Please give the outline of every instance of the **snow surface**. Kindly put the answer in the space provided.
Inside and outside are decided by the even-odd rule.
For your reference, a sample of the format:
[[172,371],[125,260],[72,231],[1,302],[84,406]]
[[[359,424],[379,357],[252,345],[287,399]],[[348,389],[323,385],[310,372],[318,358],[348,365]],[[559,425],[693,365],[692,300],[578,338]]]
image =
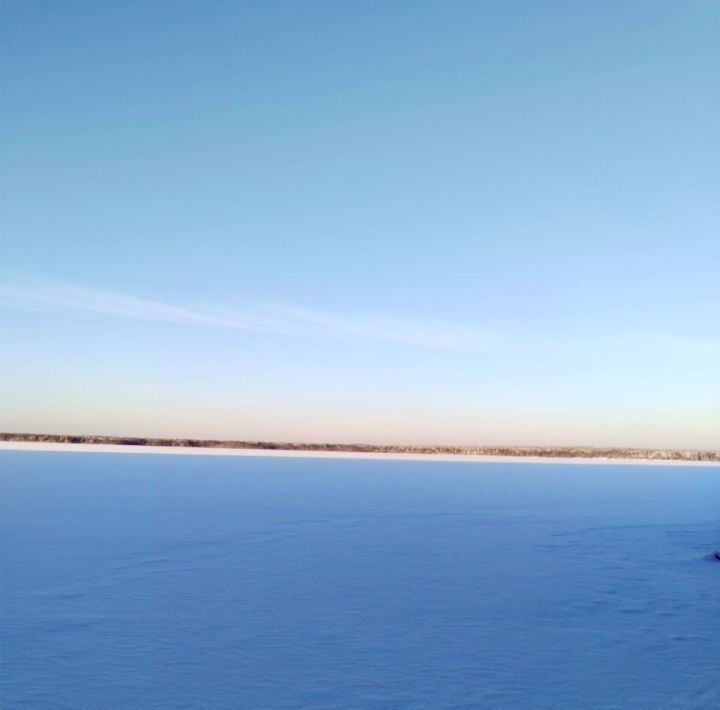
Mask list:
[[720,705],[720,564],[711,554],[720,544],[720,468],[396,461],[250,457],[211,457],[0,451],[2,709],[334,708],[711,709]]

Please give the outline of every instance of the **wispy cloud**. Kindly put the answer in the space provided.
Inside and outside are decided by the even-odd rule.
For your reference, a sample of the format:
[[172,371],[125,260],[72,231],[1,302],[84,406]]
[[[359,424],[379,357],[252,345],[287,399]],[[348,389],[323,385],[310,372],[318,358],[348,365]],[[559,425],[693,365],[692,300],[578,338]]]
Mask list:
[[37,282],[22,286],[0,285],[0,295],[11,300],[71,310],[84,311],[145,320],[187,324],[192,325],[212,325],[229,328],[232,324],[227,320],[207,313],[154,300],[83,287],[49,282]]
[[304,336],[340,340],[360,340],[399,344],[413,347],[476,354],[515,354],[519,352],[552,357],[570,368],[584,366],[590,371],[600,363],[640,363],[644,367],[653,363],[682,363],[692,356],[696,367],[705,362],[716,361],[720,350],[720,341],[714,336],[695,336],[649,331],[641,326],[620,331],[608,330],[540,334],[522,331],[506,332],[432,318],[407,318],[375,313],[340,313],[269,301],[252,301],[239,304],[179,304],[55,281],[27,280],[0,283],[0,302],[21,307],[70,312],[84,312],[137,320],[288,336]]
[[140,320],[229,329],[262,333],[315,335],[321,337],[349,337],[376,340],[418,347],[473,353],[484,352],[493,346],[495,339],[475,327],[434,319],[413,319],[373,314],[340,314],[271,302],[251,302],[240,308],[230,308],[219,305],[201,307],[181,305],[82,286],[48,281],[32,281],[19,284],[0,284],[0,298],[6,301],[38,307],[93,313]]
[[293,322],[322,331],[332,332],[408,344],[423,347],[471,352],[487,350],[495,340],[475,327],[434,319],[414,320],[388,316],[369,315],[349,317],[332,314],[326,312],[273,303],[265,303],[266,307],[273,312],[284,316]]

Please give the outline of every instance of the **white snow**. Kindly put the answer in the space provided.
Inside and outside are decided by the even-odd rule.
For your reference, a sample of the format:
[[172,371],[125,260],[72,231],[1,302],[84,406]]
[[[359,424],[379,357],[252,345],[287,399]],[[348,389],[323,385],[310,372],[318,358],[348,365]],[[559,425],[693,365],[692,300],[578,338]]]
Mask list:
[[0,540],[2,544],[2,695],[4,708],[228,708],[384,708],[707,710],[720,706],[720,563],[712,554],[720,545],[720,467],[527,464],[503,461],[453,465],[449,462],[261,456],[123,456],[70,452],[0,451]]

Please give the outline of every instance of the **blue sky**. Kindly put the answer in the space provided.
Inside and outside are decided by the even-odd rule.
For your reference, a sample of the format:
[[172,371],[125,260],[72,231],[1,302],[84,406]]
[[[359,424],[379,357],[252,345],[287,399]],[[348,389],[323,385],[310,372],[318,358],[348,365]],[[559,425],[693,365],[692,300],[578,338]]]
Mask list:
[[714,0],[610,2],[237,2],[126,2],[5,0],[2,7],[2,244],[0,264],[0,430],[336,441],[627,445],[720,447],[720,88],[720,7]]

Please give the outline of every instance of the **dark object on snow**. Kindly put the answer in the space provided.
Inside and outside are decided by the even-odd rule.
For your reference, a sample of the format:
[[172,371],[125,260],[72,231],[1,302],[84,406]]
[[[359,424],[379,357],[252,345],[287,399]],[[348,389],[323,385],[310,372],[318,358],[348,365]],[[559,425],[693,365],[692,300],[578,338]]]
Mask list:
[[720,550],[715,550],[717,551],[714,551],[713,555],[715,559],[720,561]]

